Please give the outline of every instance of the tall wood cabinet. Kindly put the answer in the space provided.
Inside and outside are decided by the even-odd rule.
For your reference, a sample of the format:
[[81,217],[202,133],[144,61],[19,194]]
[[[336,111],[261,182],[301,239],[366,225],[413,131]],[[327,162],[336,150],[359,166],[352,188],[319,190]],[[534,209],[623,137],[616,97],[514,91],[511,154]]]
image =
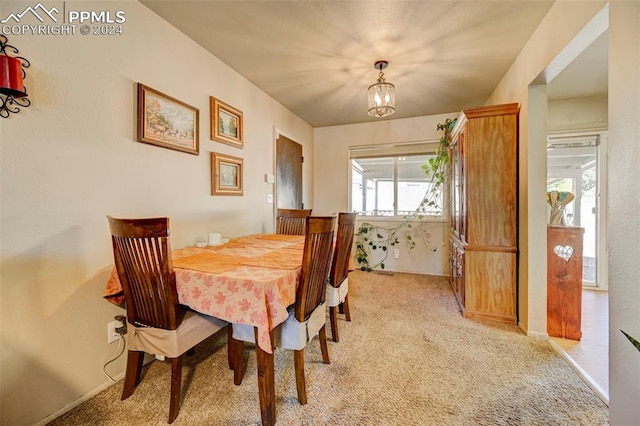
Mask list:
[[452,133],[452,141],[450,147],[450,222],[449,249],[450,281],[463,315],[471,318],[486,319],[509,323],[517,323],[517,254],[518,246],[517,223],[518,191],[518,121],[519,105],[515,103],[462,110]]

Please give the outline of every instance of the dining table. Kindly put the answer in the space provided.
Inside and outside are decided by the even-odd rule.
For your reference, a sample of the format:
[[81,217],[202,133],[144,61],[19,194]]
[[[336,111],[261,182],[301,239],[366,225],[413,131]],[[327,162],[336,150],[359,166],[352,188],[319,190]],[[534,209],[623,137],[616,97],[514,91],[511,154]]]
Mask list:
[[[180,303],[198,312],[216,317],[231,323],[246,324],[254,327],[256,339],[256,354],[260,408],[263,425],[274,425],[276,416],[275,401],[273,329],[288,318],[287,307],[295,302],[296,289],[300,278],[305,236],[273,234],[256,234],[231,239],[227,242],[205,247],[187,247],[172,251],[172,259],[176,280],[178,299]],[[122,307],[124,294],[114,267],[109,277],[103,296],[107,300]]]

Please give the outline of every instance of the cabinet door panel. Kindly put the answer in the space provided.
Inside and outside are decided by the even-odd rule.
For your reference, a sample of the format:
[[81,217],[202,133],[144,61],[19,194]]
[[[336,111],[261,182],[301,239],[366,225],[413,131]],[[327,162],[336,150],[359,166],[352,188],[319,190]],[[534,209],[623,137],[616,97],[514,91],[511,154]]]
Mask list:
[[459,300],[463,308],[466,306],[465,283],[465,258],[463,248],[457,247],[456,255],[458,260],[457,261],[457,267],[456,271],[457,275],[457,281],[456,281]]
[[465,300],[465,291],[464,258],[464,250],[457,242],[450,238],[449,245],[449,262],[450,284],[460,308],[461,312],[464,312]]
[[517,155],[517,137],[514,116],[500,116],[470,120],[467,131],[469,142],[466,147],[466,175],[467,187],[468,243],[474,245],[505,247],[512,247],[516,245]]
[[467,184],[466,161],[466,150],[467,140],[465,131],[460,131],[458,148],[459,152],[459,161],[458,168],[460,176],[459,183],[459,212],[460,212],[458,220],[459,237],[461,241],[466,242],[468,241],[467,230],[467,193],[466,188]]
[[514,253],[465,251],[465,307],[468,314],[488,318],[515,321],[516,313],[516,294],[514,284],[516,277],[516,257]]
[[450,221],[451,226],[454,233],[459,238],[459,227],[461,211],[460,210],[460,185],[461,179],[460,170],[459,139],[457,136],[454,140],[450,150],[451,180],[451,198]]

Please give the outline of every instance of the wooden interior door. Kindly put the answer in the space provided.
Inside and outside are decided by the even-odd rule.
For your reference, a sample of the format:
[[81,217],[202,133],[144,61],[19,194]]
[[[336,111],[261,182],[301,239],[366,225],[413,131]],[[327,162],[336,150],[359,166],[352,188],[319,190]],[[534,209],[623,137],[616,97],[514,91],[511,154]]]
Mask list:
[[301,145],[281,135],[279,135],[276,141],[276,208],[299,209],[304,208],[302,193],[302,168],[303,158]]

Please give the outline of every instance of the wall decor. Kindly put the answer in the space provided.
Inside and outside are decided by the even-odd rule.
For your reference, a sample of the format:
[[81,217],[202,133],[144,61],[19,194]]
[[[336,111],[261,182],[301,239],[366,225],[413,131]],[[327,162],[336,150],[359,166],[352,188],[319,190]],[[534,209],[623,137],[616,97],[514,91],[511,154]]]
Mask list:
[[164,147],[193,154],[199,156],[199,110],[185,103],[142,84],[138,82],[137,141]]
[[241,148],[243,147],[243,112],[221,101],[214,97],[210,97],[211,115],[211,139],[217,141]]
[[17,48],[8,44],[8,40],[6,36],[0,34],[0,96],[0,117],[9,118],[10,114],[19,112],[21,107],[26,108],[31,105],[24,82],[26,75],[25,69],[29,67],[30,63],[26,58],[19,56],[12,57],[7,52],[7,50],[15,54],[20,53]]
[[212,195],[243,195],[243,159],[236,157],[218,153],[212,151],[211,156],[211,169],[212,191]]

